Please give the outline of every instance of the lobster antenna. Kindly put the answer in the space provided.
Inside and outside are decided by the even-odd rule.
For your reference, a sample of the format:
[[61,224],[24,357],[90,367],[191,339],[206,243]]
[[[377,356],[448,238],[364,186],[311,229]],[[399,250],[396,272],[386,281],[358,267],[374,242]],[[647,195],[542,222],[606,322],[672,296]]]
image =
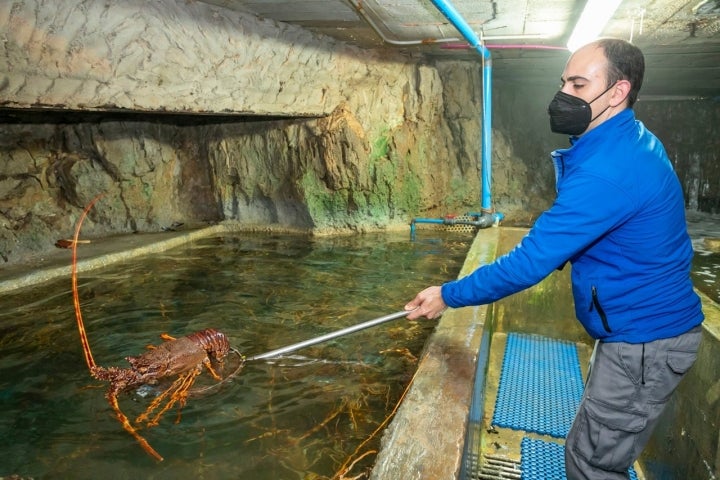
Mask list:
[[102,192],[92,199],[83,211],[78,221],[73,238],[72,251],[72,264],[71,268],[72,288],[74,308],[81,341],[86,362],[91,373],[95,370],[96,364],[92,355],[84,325],[81,312],[77,283],[77,248],[81,226],[89,211],[93,206],[104,194]]

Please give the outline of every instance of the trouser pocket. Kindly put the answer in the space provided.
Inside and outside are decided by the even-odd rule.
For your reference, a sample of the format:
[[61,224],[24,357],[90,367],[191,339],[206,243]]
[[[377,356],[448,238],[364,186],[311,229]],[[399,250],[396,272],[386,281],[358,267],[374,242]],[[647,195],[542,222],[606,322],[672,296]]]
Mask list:
[[675,338],[660,340],[647,345],[651,348],[657,348],[655,355],[655,362],[649,365],[647,383],[650,388],[647,399],[649,404],[665,404],[696,360],[702,333],[699,327]]
[[639,412],[617,409],[586,398],[582,404],[572,429],[567,440],[574,454],[578,455],[591,465],[604,470],[618,472],[626,472],[639,454],[643,446],[640,437],[647,424],[647,415]]

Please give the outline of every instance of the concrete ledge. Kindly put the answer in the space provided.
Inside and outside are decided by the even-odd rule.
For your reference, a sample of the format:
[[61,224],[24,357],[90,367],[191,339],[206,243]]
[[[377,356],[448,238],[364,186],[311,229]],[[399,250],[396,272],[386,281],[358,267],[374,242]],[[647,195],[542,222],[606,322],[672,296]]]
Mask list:
[[703,326],[703,337],[696,362],[683,380],[660,418],[660,422],[650,441],[647,449],[641,458],[647,479],[666,478],[702,478],[713,479],[720,478],[720,306],[704,294],[698,292],[702,300],[705,319]]
[[[422,355],[412,384],[395,417],[384,434],[381,448],[370,478],[375,480],[388,479],[446,479],[457,478],[462,468],[462,459],[477,362],[488,306],[457,309],[450,309],[442,316]],[[479,230],[459,276],[465,276],[480,265],[492,261],[496,254],[499,232],[497,228]]]
[[[263,231],[283,233],[298,233],[309,234],[307,230],[290,229],[279,225],[250,225],[237,222],[223,222],[223,223],[193,230],[132,234],[94,240],[90,244],[79,246],[77,272],[84,272],[144,255],[162,252],[206,237],[231,232],[254,232]],[[59,249],[51,254],[35,260],[32,265],[18,265],[0,270],[0,294],[63,277],[71,278],[71,250]]]

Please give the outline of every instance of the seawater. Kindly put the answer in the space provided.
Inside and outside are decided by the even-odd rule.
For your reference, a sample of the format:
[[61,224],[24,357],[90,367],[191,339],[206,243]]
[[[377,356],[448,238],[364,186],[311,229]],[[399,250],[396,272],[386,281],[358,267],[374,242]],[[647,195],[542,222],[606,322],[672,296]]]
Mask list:
[[[217,386],[205,371],[183,410],[168,410],[158,426],[138,430],[166,460],[157,464],[117,422],[104,396],[107,385],[91,378],[84,361],[73,312],[69,277],[3,296],[0,300],[0,475],[40,478],[152,478],[157,479],[238,478],[265,479],[332,478],[347,461],[365,455],[354,467],[355,475],[370,467],[382,433],[375,433],[391,413],[414,372],[424,344],[435,322],[400,319],[278,358],[248,362],[238,374]],[[162,343],[160,333],[180,336],[209,327],[223,331],[237,350],[248,357],[401,310],[420,288],[456,278],[473,237],[470,233],[432,232],[411,242],[407,234],[368,234],[334,238],[252,234],[208,238],[167,252],[80,274],[79,283],[82,310],[94,358],[99,365],[127,367],[124,356],[141,354],[147,345]],[[120,406],[131,420],[142,412],[158,388],[154,387],[119,396]],[[226,368],[238,360],[232,354]]]
[[691,273],[695,287],[717,303],[720,303],[720,252],[715,252],[707,248],[705,241],[706,238],[720,239],[720,215],[695,212],[689,212],[687,218],[689,232],[692,240],[695,253]]

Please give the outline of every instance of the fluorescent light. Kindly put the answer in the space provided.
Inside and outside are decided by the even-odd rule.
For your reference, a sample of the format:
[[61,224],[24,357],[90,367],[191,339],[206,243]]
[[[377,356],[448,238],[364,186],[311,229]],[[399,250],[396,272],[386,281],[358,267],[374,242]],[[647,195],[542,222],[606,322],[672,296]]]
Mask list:
[[567,44],[568,48],[571,52],[588,43],[598,38],[600,34],[620,4],[622,0],[588,0],[579,20],[574,29]]

